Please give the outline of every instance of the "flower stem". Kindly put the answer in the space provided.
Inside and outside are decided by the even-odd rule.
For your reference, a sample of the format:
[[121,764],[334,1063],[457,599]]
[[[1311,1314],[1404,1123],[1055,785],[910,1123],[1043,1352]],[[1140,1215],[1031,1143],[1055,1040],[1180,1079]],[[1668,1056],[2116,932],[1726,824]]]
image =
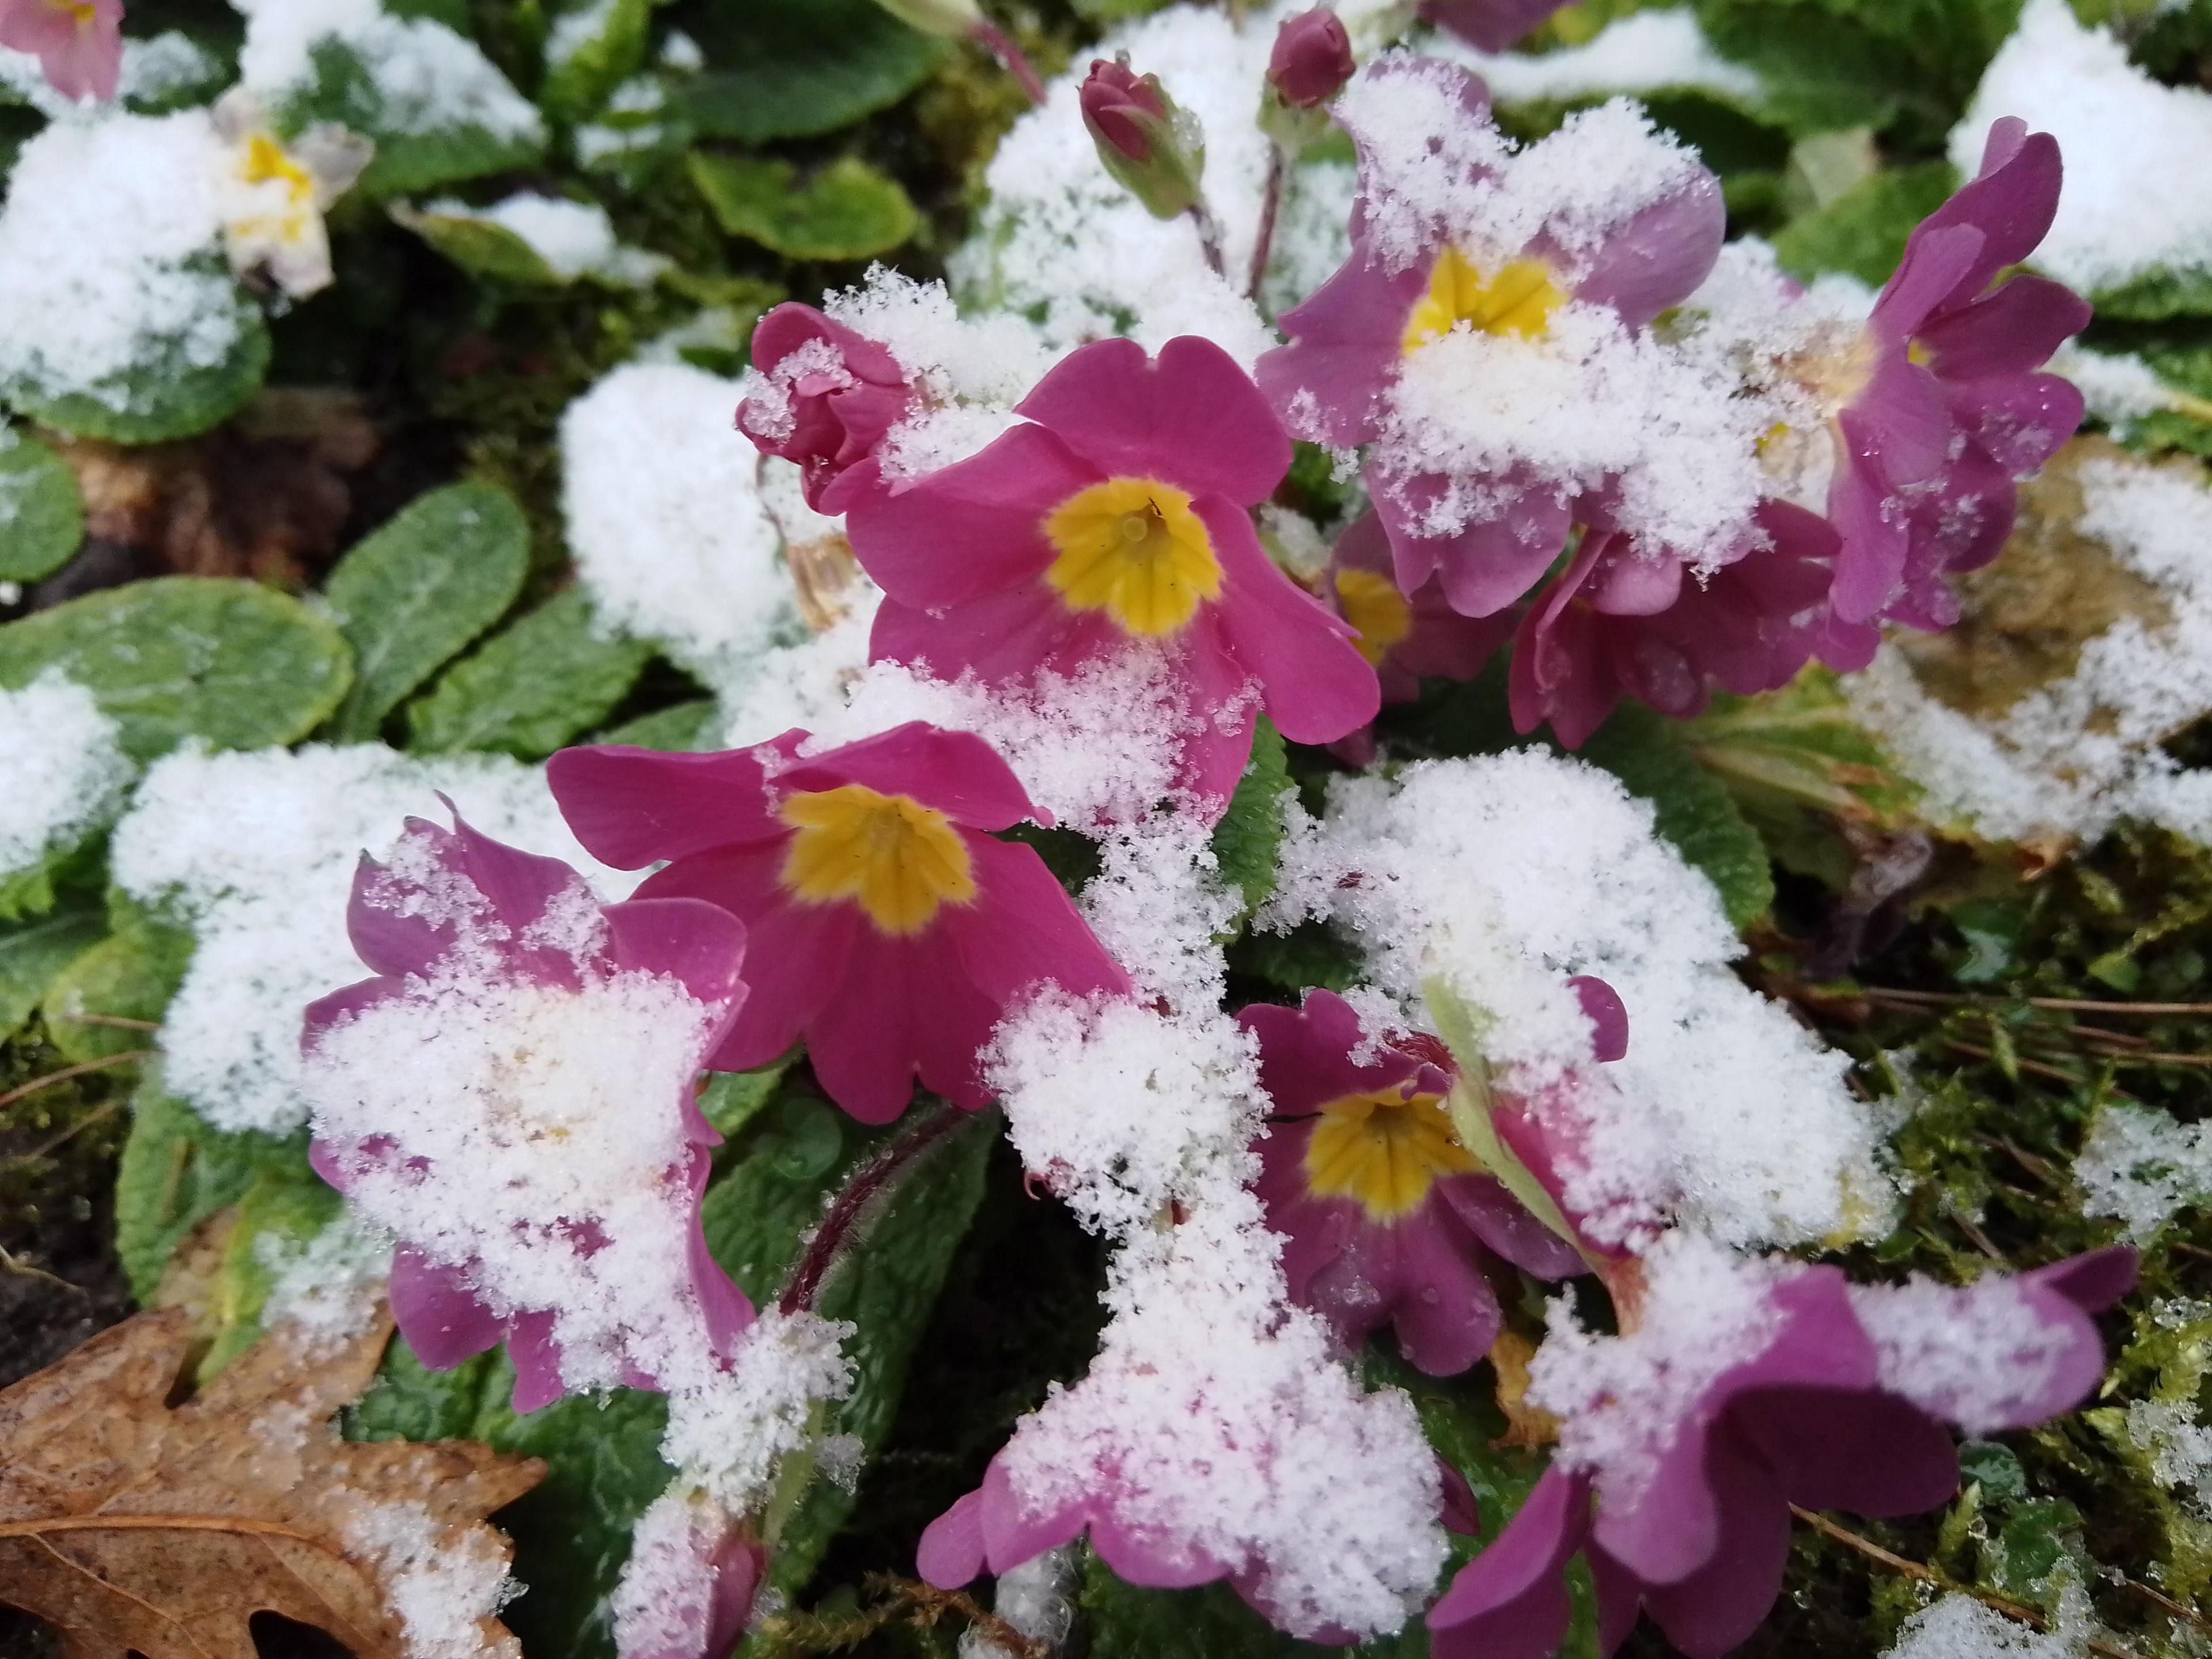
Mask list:
[[1037,73],[1010,35],[988,20],[981,20],[974,26],[970,36],[991,52],[1023,89],[1033,106],[1042,106],[1046,100],[1045,89]]
[[1201,200],[1194,203],[1185,210],[1196,229],[1207,264],[1215,274],[1227,279],[1218,223],[1207,205]]
[[786,1316],[811,1310],[823,1286],[872,1204],[889,1188],[901,1171],[943,1139],[969,1115],[947,1103],[941,1103],[878,1150],[845,1182],[808,1242],[778,1303]]
[[1281,143],[1271,143],[1260,217],[1247,284],[1247,298],[1257,303],[1271,252],[1279,210],[1287,172],[1286,157]]

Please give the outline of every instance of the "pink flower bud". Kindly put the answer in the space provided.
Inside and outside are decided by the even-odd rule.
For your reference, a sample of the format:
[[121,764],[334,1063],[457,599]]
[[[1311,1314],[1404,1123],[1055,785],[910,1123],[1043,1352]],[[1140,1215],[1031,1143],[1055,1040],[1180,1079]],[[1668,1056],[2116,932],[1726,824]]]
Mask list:
[[1285,103],[1295,108],[1310,109],[1322,104],[1340,90],[1354,71],[1355,63],[1346,27],[1329,7],[1320,6],[1286,20],[1279,28],[1267,70],[1267,80]]
[[1097,140],[1110,144],[1130,161],[1141,163],[1150,159],[1154,145],[1152,135],[1157,125],[1167,122],[1168,110],[1163,89],[1156,76],[1135,74],[1125,59],[1094,59],[1079,96],[1085,123]]
[[1202,138],[1194,119],[1174,103],[1156,76],[1135,74],[1124,55],[1114,60],[1095,59],[1079,94],[1081,112],[1104,168],[1158,218],[1170,219],[1190,210],[1199,200],[1204,153]]

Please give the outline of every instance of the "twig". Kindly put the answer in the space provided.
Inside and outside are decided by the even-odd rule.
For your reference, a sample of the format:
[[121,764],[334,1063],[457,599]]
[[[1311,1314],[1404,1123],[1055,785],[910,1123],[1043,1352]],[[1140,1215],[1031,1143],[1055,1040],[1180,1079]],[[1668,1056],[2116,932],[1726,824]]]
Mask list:
[[1281,143],[1271,143],[1261,211],[1247,285],[1247,298],[1257,303],[1271,252],[1286,172],[1286,159]]
[[2202,1626],[2212,1629],[2212,1620],[2195,1609],[2166,1595],[2152,1586],[2123,1574],[2122,1580],[2126,1587],[2138,1592],[2167,1611]]
[[160,1030],[159,1022],[110,1015],[78,1012],[62,1012],[49,1017],[73,1023],[152,1032]]
[[[1966,1595],[1999,1613],[2043,1632],[2051,1627],[2048,1614],[2006,1598],[1960,1583],[1934,1568],[1899,1555],[1819,1513],[1792,1504],[1790,1510],[1800,1522],[1893,1571],[1945,1591]],[[2091,1638],[2085,1643],[2089,1650],[2113,1659],[2139,1659],[2131,1650]]]
[[78,1296],[88,1296],[89,1292],[84,1288],[23,1260],[0,1246],[0,1268],[15,1274],[44,1280]]
[[[2085,1086],[2089,1080],[2076,1073],[2026,1057],[2018,1057],[2015,1063],[2020,1070],[2056,1079],[2075,1086]],[[1954,1050],[1978,1059],[1994,1061],[1996,1056],[1991,1049],[1954,1038],[1946,1039],[1947,1046]],[[2116,1090],[2114,1098],[2132,1098]]]
[[994,1645],[1022,1659],[1050,1659],[1051,1644],[1025,1635],[999,1614],[984,1607],[966,1592],[942,1590],[921,1582],[879,1573],[868,1575],[866,1583],[890,1592],[898,1601],[912,1606],[926,1624],[932,1624],[946,1611],[956,1612]]
[[114,1115],[121,1108],[121,1101],[109,1101],[31,1151],[13,1156],[0,1164],[0,1169],[12,1168],[35,1163],[85,1129]]
[[896,1174],[969,1115],[946,1103],[882,1148],[846,1182],[809,1241],[778,1304],[786,1315],[808,1310],[866,1207],[890,1185]]
[[151,1048],[129,1051],[71,1066],[45,1075],[0,1096],[1,1110],[51,1085],[78,1076],[149,1058],[156,1052]]
[[2108,1014],[2177,1017],[2212,1015],[2212,1002],[2188,1003],[2124,1002],[2094,1000],[2009,996],[1979,993],[1939,993],[1884,988],[1864,988],[1857,994],[1864,998],[1923,1005],[2022,1003],[2039,1009]]
[[2002,1265],[2009,1265],[2008,1260],[1978,1224],[1964,1213],[1951,1212],[1951,1218],[1972,1243],[1984,1254]]
[[971,37],[992,53],[1023,89],[1033,106],[1042,106],[1046,100],[1046,92],[1040,78],[1012,37],[988,20],[979,20],[971,28]]

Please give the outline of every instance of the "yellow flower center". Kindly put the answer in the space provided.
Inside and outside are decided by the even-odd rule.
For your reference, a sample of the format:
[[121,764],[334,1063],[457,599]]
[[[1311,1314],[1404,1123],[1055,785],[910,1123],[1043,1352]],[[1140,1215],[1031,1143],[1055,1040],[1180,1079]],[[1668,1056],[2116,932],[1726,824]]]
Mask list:
[[1413,629],[1410,605],[1394,580],[1376,572],[1346,567],[1335,572],[1334,583],[1343,616],[1357,632],[1352,645],[1370,665],[1379,666],[1389,650],[1406,639]]
[[239,173],[244,183],[253,185],[277,179],[284,184],[288,199],[295,206],[305,205],[312,200],[314,184],[309,173],[268,133],[257,132],[249,137]]
[[856,902],[880,933],[896,937],[917,935],[932,923],[941,904],[969,904],[977,893],[969,854],[945,814],[903,795],[886,795],[859,784],[793,795],[781,805],[781,817],[797,830],[787,853],[781,876],[783,886],[802,902],[817,905],[847,900]]
[[1326,1104],[1308,1142],[1304,1161],[1309,1190],[1316,1196],[1355,1198],[1372,1220],[1379,1224],[1395,1222],[1420,1206],[1437,1177],[1475,1170],[1480,1165],[1456,1139],[1437,1094],[1419,1094],[1405,1099],[1395,1090],[1344,1097]]
[[74,24],[80,27],[90,27],[97,21],[97,9],[92,0],[47,0],[47,3],[52,9],[66,14]]
[[1464,323],[1479,333],[1513,333],[1534,339],[1546,333],[1551,314],[1568,296],[1554,284],[1549,268],[1539,259],[1515,259],[1488,277],[1454,247],[1447,246],[1434,263],[1427,290],[1411,310],[1401,341],[1401,355],[1408,355]]
[[1151,638],[1173,635],[1189,623],[1201,602],[1215,600],[1221,592],[1221,569],[1203,524],[1192,509],[1189,495],[1157,479],[1115,477],[1068,497],[1046,520],[1043,531],[1057,554],[1044,579],[1076,612],[1104,610],[1126,633]]

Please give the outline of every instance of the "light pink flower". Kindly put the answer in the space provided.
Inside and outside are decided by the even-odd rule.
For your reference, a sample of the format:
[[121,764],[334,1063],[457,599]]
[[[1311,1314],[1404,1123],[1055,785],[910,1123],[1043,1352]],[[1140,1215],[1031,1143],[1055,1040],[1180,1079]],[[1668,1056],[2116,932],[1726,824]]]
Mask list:
[[0,0],[0,46],[37,55],[48,83],[67,98],[110,100],[116,95],[122,52],[121,26],[125,12],[123,0]]

